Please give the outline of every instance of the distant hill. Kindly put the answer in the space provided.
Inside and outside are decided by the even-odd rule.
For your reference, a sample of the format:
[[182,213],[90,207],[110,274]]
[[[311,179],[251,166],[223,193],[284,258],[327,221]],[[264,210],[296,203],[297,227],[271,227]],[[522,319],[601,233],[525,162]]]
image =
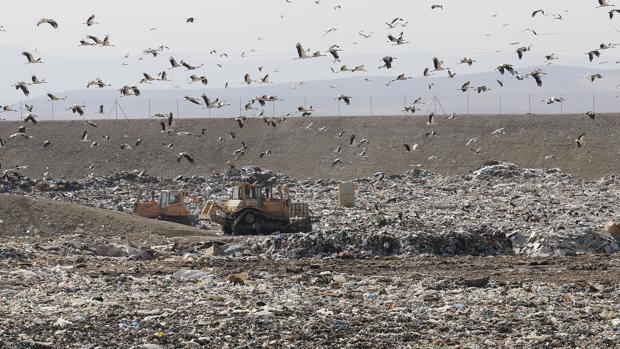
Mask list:
[[[214,89],[201,89],[196,83],[196,89],[149,89],[149,85],[141,85],[142,93],[141,97],[121,97],[117,89],[83,90],[67,91],[56,95],[67,96],[67,100],[54,103],[54,118],[59,119],[74,119],[78,117],[65,109],[74,104],[86,105],[88,119],[105,117],[95,113],[99,105],[105,105],[105,115],[114,118],[118,110],[112,110],[115,99],[119,102],[118,116],[122,118],[126,115],[130,118],[144,118],[155,113],[177,113],[182,117],[216,117],[245,115],[250,116],[261,111],[240,111],[241,106],[256,95],[276,95],[284,100],[275,104],[275,115],[294,114],[298,106],[314,107],[316,116],[338,116],[338,104],[334,97],[339,94],[352,96],[351,106],[340,104],[340,114],[344,116],[363,115],[400,115],[405,104],[421,96],[426,103],[417,114],[425,114],[435,109],[435,105],[431,105],[434,96],[438,97],[437,112],[441,114],[443,109],[447,113],[464,114],[468,112],[468,94],[469,98],[469,114],[500,114],[500,99],[502,113],[574,113],[581,113],[593,109],[593,94],[596,112],[616,112],[616,84],[620,79],[620,70],[602,71],[604,78],[592,83],[585,77],[591,72],[582,68],[558,66],[539,67],[547,74],[543,79],[543,88],[536,87],[533,79],[527,78],[521,82],[508,74],[502,76],[497,71],[470,75],[458,75],[452,79],[445,77],[446,72],[436,73],[442,77],[417,77],[411,80],[394,82],[389,87],[385,84],[401,72],[393,70],[394,76],[355,77],[352,73],[334,74],[334,79],[292,84],[254,85],[242,88]],[[185,101],[184,96],[198,97],[205,92],[210,98],[224,100],[231,105],[221,109],[209,111]],[[35,114],[45,121],[52,118],[52,106],[45,96],[22,101],[35,106]],[[474,90],[464,93],[457,89],[468,80],[475,86],[486,85],[492,90],[478,95]],[[563,97],[567,100],[562,106],[558,104],[548,105],[541,101],[552,96]],[[265,115],[270,116],[274,115],[274,105],[264,106]],[[2,113],[0,117],[11,120],[19,116],[15,113]],[[519,70],[523,77],[535,67]],[[501,88],[497,80],[505,85]],[[13,108],[20,107],[18,101]]]

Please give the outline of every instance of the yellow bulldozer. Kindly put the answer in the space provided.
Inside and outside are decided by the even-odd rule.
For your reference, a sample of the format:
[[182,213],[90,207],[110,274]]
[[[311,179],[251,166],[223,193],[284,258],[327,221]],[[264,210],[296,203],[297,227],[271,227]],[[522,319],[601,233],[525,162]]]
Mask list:
[[202,220],[208,220],[221,226],[225,235],[264,235],[276,232],[289,233],[310,232],[312,229],[308,203],[297,203],[293,202],[287,186],[274,187],[269,185],[263,186],[240,182],[234,182],[233,186],[232,197],[222,205],[212,201],[208,201],[198,218]]
[[185,204],[186,195],[184,191],[177,191],[163,190],[156,195],[155,191],[150,191],[149,197],[143,200],[144,192],[140,192],[137,197],[133,210],[134,214],[145,218],[162,220],[189,225],[193,225],[196,221],[195,217],[191,215]]

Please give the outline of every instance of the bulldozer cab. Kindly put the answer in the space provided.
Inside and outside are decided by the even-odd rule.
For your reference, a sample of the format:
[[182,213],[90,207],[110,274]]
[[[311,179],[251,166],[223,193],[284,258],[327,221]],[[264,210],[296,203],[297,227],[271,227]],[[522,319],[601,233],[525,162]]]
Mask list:
[[181,191],[177,192],[173,192],[166,190],[165,190],[161,192],[161,193],[159,201],[160,205],[160,209],[164,209],[173,205],[178,204],[182,202],[184,197],[184,193]]
[[234,212],[244,208],[255,208],[279,216],[288,216],[290,197],[287,190],[283,190],[279,186],[276,190],[271,186],[264,186],[254,185],[247,183],[234,183],[231,199],[227,208],[229,212]]
[[190,214],[185,205],[185,193],[182,191],[177,191],[163,190],[160,192],[150,191],[149,197],[144,200],[142,200],[143,193],[141,192],[138,197],[134,206],[134,213],[140,216],[148,218],[166,218],[164,217],[180,218],[189,217]]

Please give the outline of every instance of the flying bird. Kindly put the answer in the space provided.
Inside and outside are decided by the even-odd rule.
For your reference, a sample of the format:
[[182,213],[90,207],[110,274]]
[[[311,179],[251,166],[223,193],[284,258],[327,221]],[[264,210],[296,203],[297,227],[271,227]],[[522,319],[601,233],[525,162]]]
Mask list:
[[76,113],[83,117],[84,113],[84,110],[85,106],[75,105],[73,105],[66,109],[67,110],[71,110],[72,112],[72,113],[76,114]]
[[339,95],[335,98],[340,102],[340,101],[344,101],[346,105],[350,105],[352,97],[344,95]]
[[41,58],[37,58],[35,59],[33,55],[29,52],[26,51],[22,52],[22,55],[26,57],[27,61],[26,65],[27,64],[32,64],[43,63]]
[[378,68],[379,69],[385,68],[387,69],[391,69],[392,67],[393,61],[397,58],[395,58],[391,56],[386,56],[381,60],[385,63],[383,65]]
[[578,149],[584,145],[584,139],[586,134],[585,133],[581,133],[575,140],[575,144],[576,143]]
[[26,123],[30,121],[33,125],[35,125],[37,124],[37,120],[35,119],[35,115],[34,115],[31,113],[27,113],[24,119],[24,123]]
[[412,77],[408,77],[404,75],[406,74],[401,74],[397,76],[396,79],[391,80],[387,83],[387,87],[388,86],[392,85],[390,84],[397,81],[405,81],[411,79],[412,79]]
[[29,96],[30,92],[28,88],[28,86],[26,82],[20,81],[21,82],[17,82],[14,86],[16,90],[21,90],[26,97]]
[[185,152],[180,152],[177,156],[177,162],[181,162],[182,159],[186,159],[189,163],[194,163],[195,161],[191,153]]
[[94,25],[96,24],[100,24],[97,22],[95,22],[95,16],[94,14],[89,17],[88,18],[85,23],[82,23],[89,27]]
[[64,96],[66,97],[58,97],[50,93],[47,94],[47,95],[50,101],[57,101],[64,100],[68,97]]
[[58,24],[54,19],[46,18],[42,18],[37,22],[37,26],[39,26],[42,24],[48,24],[55,29],[58,29],[59,25]]

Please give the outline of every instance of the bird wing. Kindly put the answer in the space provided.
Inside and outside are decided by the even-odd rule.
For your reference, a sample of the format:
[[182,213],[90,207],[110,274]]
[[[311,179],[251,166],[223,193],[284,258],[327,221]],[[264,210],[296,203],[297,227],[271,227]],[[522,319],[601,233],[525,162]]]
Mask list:
[[297,43],[296,46],[297,51],[299,59],[300,58],[305,58],[307,56],[305,51],[300,43]]
[[34,57],[33,56],[30,52],[25,51],[21,54],[24,55],[27,59],[29,61],[34,61]]

